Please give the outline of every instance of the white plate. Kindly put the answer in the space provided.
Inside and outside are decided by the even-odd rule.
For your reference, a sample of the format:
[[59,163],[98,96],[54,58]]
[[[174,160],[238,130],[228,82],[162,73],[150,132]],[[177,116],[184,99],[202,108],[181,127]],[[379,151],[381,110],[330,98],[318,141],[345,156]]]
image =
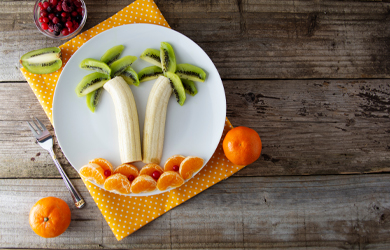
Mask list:
[[[110,161],[115,167],[121,164],[119,153],[117,127],[113,102],[108,92],[104,91],[95,113],[90,112],[86,104],[86,97],[76,97],[75,89],[79,81],[86,75],[93,72],[80,69],[79,64],[84,58],[91,58],[100,59],[104,52],[113,46],[121,44],[126,46],[121,56],[128,55],[139,56],[147,48],[159,49],[161,41],[169,42],[175,50],[177,63],[187,63],[199,66],[206,71],[207,77],[204,83],[196,82],[198,93],[195,97],[188,95],[184,105],[180,106],[172,95],[168,105],[165,133],[164,149],[160,166],[171,156],[177,154],[188,156],[192,155],[202,157],[207,164],[217,147],[223,131],[226,114],[226,100],[223,85],[217,70],[209,57],[198,45],[185,36],[171,29],[155,25],[143,24],[131,24],[110,29],[98,35],[87,42],[76,51],[64,68],[56,86],[53,103],[53,118],[56,135],[61,148],[69,162],[77,171],[90,160],[96,158],[104,158]],[[142,144],[142,135],[147,98],[155,80],[141,83],[139,87],[134,86],[130,87],[134,95],[138,111]],[[152,65],[138,58],[131,66],[138,72],[143,68]],[[141,196],[163,193],[158,191],[136,195]],[[139,169],[144,165],[141,161],[135,164]]]

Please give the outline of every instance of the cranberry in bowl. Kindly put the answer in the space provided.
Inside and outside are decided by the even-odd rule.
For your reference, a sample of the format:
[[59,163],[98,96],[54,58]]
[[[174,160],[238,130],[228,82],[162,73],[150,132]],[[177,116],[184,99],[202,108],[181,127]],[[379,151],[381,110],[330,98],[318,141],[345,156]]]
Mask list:
[[34,6],[34,20],[35,24],[40,32],[49,37],[54,39],[63,40],[69,39],[75,36],[80,33],[85,24],[87,17],[87,11],[86,6],[83,0],[37,0]]

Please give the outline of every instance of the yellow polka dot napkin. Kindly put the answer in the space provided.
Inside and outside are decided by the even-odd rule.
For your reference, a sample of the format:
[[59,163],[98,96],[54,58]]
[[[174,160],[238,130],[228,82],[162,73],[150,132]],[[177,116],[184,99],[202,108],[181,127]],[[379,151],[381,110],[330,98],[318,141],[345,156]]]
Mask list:
[[[156,218],[222,180],[227,178],[244,167],[232,164],[224,155],[222,147],[222,142],[225,134],[233,127],[226,118],[223,135],[217,148],[210,160],[200,172],[186,183],[180,187],[165,193],[157,195],[141,197],[130,197],[112,193],[98,187],[87,181],[83,180],[87,188],[117,239],[120,240],[132,233]],[[96,26],[80,34],[71,40],[60,46],[62,53],[64,66],[76,50],[87,41],[96,35],[110,28],[126,24],[137,23],[148,23],[170,27],[154,2],[150,0],[137,0],[114,15]],[[23,74],[51,122],[52,122],[52,104],[55,87],[58,79],[62,71],[62,68],[54,73],[42,75],[38,75],[27,72],[24,68],[20,68]]]

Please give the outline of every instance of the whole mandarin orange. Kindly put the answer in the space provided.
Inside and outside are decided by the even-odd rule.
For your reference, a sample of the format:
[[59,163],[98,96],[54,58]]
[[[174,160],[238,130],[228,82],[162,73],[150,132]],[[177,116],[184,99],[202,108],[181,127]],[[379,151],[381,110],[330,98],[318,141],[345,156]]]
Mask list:
[[262,148],[262,143],[260,137],[256,131],[250,128],[242,126],[240,126],[230,130],[226,135],[223,141],[223,149],[226,157],[233,163],[237,165],[248,165],[252,163],[257,160],[260,156]]
[[34,232],[40,236],[46,238],[51,238],[56,237],[60,235],[65,232],[69,225],[71,221],[71,212],[66,202],[61,199],[54,197],[47,197],[41,199],[31,208],[29,216],[29,223]]

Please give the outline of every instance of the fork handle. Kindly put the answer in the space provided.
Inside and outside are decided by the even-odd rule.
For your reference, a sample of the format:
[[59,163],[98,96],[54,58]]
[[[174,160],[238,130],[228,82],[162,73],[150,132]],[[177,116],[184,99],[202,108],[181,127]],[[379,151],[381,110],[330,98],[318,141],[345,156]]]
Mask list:
[[49,152],[55,164],[63,179],[66,186],[70,193],[75,204],[77,208],[81,208],[85,205],[85,201],[73,185],[66,174],[62,167],[58,161],[56,156],[54,153],[53,149],[50,149]]

